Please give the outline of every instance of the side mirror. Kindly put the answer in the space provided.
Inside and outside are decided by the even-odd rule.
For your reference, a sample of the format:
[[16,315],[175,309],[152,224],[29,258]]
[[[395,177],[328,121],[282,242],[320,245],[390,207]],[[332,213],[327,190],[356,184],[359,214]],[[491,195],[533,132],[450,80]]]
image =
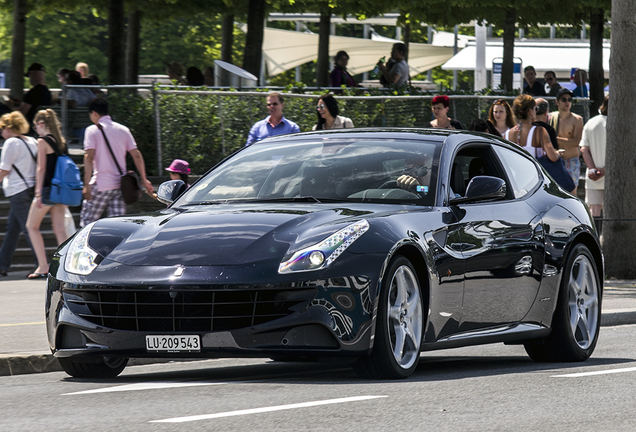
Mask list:
[[507,187],[504,180],[496,177],[486,176],[475,176],[470,181],[467,187],[465,197],[454,198],[450,200],[450,205],[477,201],[494,200],[504,198],[507,193]]
[[180,180],[171,180],[163,183],[159,186],[157,193],[157,199],[161,202],[167,205],[171,204],[186,190],[186,186],[184,182]]

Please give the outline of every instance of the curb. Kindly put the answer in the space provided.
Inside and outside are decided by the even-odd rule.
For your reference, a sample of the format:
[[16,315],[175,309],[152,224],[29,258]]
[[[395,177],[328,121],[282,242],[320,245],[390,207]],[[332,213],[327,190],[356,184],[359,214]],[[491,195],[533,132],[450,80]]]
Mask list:
[[[14,354],[0,354],[0,376],[9,376],[27,374],[61,371],[63,370],[56,358],[51,353],[16,353]],[[636,309],[616,309],[603,312],[601,316],[601,327],[636,324]],[[207,359],[184,359],[150,358],[132,358],[127,365],[131,366],[175,362],[205,360]]]

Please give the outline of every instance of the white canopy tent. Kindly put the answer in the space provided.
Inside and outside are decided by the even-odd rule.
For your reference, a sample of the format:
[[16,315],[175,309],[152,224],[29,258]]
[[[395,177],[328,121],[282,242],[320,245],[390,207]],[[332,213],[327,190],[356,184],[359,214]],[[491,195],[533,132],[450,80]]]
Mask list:
[[[579,68],[587,70],[589,66],[590,47],[589,42],[556,40],[531,40],[521,41],[515,40],[514,57],[522,59],[522,67],[533,65],[540,78],[548,70],[554,71],[561,78],[568,78],[572,68]],[[443,70],[457,70],[464,71],[475,70],[476,64],[476,42],[470,41],[463,50],[441,66]],[[503,58],[503,43],[502,39],[494,40],[486,41],[486,68],[491,71],[493,58]],[[605,73],[605,78],[609,79],[610,42],[604,42],[603,55],[603,66]]]
[[[272,76],[306,63],[317,59],[318,43],[318,34],[291,31],[269,28],[265,28],[264,34],[263,51],[269,75]],[[372,70],[380,58],[390,56],[393,40],[376,40],[355,38],[331,35],[330,40],[329,55],[334,56],[340,50],[346,51],[350,57],[347,69],[353,74],[358,74]],[[444,63],[453,56],[453,48],[417,43],[410,43],[409,48],[409,64],[411,77],[417,75]],[[247,28],[242,24],[241,29],[245,30]]]

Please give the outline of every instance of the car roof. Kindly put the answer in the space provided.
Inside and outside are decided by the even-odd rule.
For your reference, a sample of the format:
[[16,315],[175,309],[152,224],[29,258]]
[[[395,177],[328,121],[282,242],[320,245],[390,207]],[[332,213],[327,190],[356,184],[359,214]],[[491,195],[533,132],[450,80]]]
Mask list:
[[315,140],[318,137],[331,139],[346,138],[350,138],[355,135],[357,138],[390,139],[420,140],[425,139],[429,141],[444,143],[448,141],[456,143],[477,139],[478,141],[489,140],[494,140],[508,142],[501,138],[493,135],[476,132],[457,130],[425,128],[399,128],[379,127],[377,128],[358,128],[304,132],[270,137],[258,142],[258,144],[263,143],[293,141]]

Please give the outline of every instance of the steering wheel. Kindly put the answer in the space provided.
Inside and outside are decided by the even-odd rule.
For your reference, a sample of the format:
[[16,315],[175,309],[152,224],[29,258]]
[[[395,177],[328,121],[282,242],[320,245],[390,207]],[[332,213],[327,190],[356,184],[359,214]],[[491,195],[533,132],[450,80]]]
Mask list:
[[378,187],[378,189],[397,189],[399,188],[397,182],[397,180],[390,180],[383,183],[383,184]]

